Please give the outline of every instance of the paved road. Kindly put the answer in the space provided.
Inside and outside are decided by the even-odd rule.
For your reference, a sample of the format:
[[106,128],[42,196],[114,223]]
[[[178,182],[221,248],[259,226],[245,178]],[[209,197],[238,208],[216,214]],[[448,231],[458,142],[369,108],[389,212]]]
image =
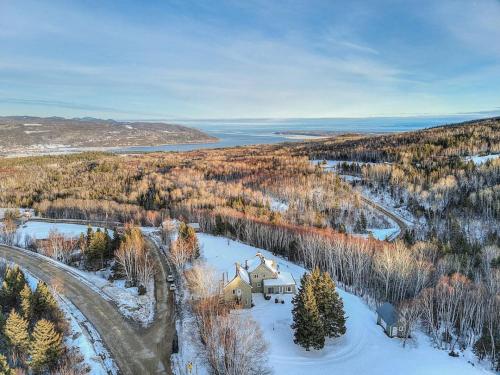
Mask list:
[[168,269],[157,249],[153,244],[153,253],[159,262],[159,268],[155,278],[157,309],[154,322],[149,328],[144,328],[135,323],[125,319],[114,304],[105,300],[97,293],[89,288],[66,270],[59,267],[48,259],[33,254],[28,251],[0,245],[0,257],[18,264],[38,278],[52,285],[57,285],[61,294],[71,300],[95,327],[111,353],[122,374],[130,375],[147,374],[171,374],[170,358],[172,338],[174,330],[174,322],[171,304],[168,304],[168,290],[165,280]]
[[395,236],[391,236],[393,237],[387,240],[394,241],[399,238],[403,237],[405,232],[408,227],[404,220],[403,220],[399,217],[393,213],[373,201],[362,195],[361,194],[361,198],[363,202],[369,205],[391,219],[398,225],[400,229],[398,234]]

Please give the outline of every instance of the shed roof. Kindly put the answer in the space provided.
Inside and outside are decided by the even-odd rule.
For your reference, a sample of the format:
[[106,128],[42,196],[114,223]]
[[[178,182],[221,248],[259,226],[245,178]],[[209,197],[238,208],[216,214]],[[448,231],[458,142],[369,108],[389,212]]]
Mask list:
[[398,314],[395,308],[391,303],[387,302],[385,302],[376,310],[378,314],[379,314],[386,324],[391,325],[395,325],[398,321]]

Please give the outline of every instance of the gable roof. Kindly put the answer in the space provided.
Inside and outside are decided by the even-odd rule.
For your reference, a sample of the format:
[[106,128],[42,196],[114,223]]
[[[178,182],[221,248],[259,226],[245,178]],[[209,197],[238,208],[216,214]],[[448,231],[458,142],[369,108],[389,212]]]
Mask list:
[[[254,271],[258,268],[261,264],[264,264],[268,269],[274,273],[278,272],[276,271],[278,270],[274,267],[274,263],[271,259],[266,259],[264,256],[259,253],[257,253],[255,257],[251,259],[246,261],[247,271],[250,273]],[[262,257],[265,261],[262,263]]]
[[238,276],[239,274],[243,281],[250,285],[250,278],[248,273],[241,265],[237,264],[236,267],[236,276]]
[[391,325],[395,325],[398,321],[398,314],[395,308],[391,303],[385,302],[376,310],[378,314],[379,314],[386,324]]

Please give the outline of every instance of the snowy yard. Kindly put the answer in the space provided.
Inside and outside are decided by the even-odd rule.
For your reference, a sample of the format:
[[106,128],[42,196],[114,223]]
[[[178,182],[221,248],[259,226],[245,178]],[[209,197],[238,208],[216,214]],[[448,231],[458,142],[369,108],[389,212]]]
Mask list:
[[[446,352],[433,348],[428,338],[422,334],[417,334],[415,341],[404,349],[399,339],[389,339],[376,323],[376,315],[360,298],[339,289],[339,293],[343,299],[347,318],[347,334],[337,340],[328,340],[323,350],[307,352],[293,343],[291,300],[292,296],[284,294],[285,304],[275,304],[273,300],[267,301],[259,294],[254,294],[255,308],[235,313],[250,314],[260,325],[269,344],[269,360],[275,374],[298,375],[306,374],[310,375],[321,374],[389,374],[472,374],[489,373],[480,366],[473,367],[467,360],[475,361],[469,352],[466,357],[452,358]],[[275,257],[269,252],[221,237],[217,237],[205,234],[198,235],[202,250],[202,257],[221,274],[228,271],[230,279],[234,274],[234,262],[241,262],[254,256],[260,250],[266,258],[275,259],[281,269],[292,273],[298,283],[305,269],[281,258]]]

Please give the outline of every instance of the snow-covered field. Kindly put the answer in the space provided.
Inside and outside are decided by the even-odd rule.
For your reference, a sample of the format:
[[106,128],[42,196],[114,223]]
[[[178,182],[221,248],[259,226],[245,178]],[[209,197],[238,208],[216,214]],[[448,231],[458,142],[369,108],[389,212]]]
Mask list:
[[[339,293],[343,299],[347,318],[347,333],[339,339],[328,340],[323,350],[307,352],[293,343],[293,332],[290,326],[292,322],[290,295],[284,295],[285,304],[275,304],[273,300],[267,301],[259,294],[254,294],[255,307],[250,310],[246,310],[236,313],[249,314],[260,324],[270,348],[269,360],[275,374],[297,375],[336,374],[448,374],[473,374],[490,373],[479,366],[473,367],[467,360],[475,361],[469,352],[459,358],[451,358],[446,351],[434,349],[426,335],[417,333],[414,341],[404,348],[399,340],[388,338],[376,323],[376,315],[360,298],[339,289]],[[276,260],[282,270],[290,271],[296,280],[300,280],[305,269],[263,250],[224,238],[199,233],[198,237],[202,248],[202,257],[220,273],[228,271],[230,279],[234,274],[234,262],[241,262],[254,256],[258,250],[268,258]]]
[[[39,239],[45,239],[49,237],[50,231],[57,229],[58,232],[66,236],[79,237],[81,233],[86,233],[88,226],[84,225],[76,224],[56,223],[52,223],[39,221],[28,221],[23,225],[18,228],[17,233],[19,234],[21,243],[23,243],[25,238],[29,236],[29,237]],[[94,231],[99,227],[93,227]],[[104,230],[103,227],[99,229]]]

